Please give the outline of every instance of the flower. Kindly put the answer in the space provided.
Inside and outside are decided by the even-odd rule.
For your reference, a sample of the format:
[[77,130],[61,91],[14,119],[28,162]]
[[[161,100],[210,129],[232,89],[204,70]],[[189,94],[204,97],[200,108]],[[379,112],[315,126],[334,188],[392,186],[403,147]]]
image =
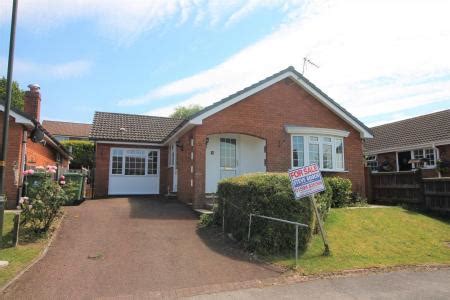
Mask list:
[[49,170],[53,170],[51,169],[56,170],[57,168],[57,166],[52,165],[48,165],[47,168]]
[[63,175],[61,175],[60,178],[61,180],[65,180],[65,176]]
[[21,197],[19,200],[19,204],[23,204],[25,200],[24,197]]
[[48,173],[53,173],[53,174],[57,172],[55,169],[48,169]]
[[37,166],[36,169],[39,170],[43,170],[46,169],[42,166]]
[[63,180],[61,181],[60,182],[61,185],[65,185],[67,183]]
[[29,169],[28,172],[29,175],[33,175],[35,172],[33,169]]
[[32,205],[28,205],[28,208],[31,209],[32,209],[33,206]]

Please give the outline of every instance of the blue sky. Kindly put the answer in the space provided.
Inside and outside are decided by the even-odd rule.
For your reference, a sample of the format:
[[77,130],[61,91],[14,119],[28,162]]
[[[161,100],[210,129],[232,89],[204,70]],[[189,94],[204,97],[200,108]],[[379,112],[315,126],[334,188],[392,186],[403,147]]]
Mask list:
[[[370,125],[380,124],[434,111],[450,108],[450,41],[450,26],[446,14],[450,7],[445,1],[307,1],[287,0],[233,1],[202,0],[144,1],[137,0],[125,1],[77,0],[20,0],[19,9],[14,76],[23,89],[30,83],[40,83],[43,100],[42,119],[91,122],[95,110],[157,115],[169,115],[177,105],[199,104],[205,106],[290,65],[302,70],[303,57],[307,56],[320,67],[307,67],[306,76],[360,119]],[[2,1],[0,5],[0,75],[6,75],[11,1]]]

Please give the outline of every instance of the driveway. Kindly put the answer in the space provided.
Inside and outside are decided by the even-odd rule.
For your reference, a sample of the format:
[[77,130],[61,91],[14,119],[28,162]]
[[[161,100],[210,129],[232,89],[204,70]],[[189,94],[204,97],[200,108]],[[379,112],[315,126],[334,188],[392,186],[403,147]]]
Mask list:
[[183,204],[173,200],[145,198],[115,198],[111,199],[85,201],[81,206],[66,208],[66,216],[57,236],[45,257],[36,264],[11,286],[6,291],[2,298],[17,298],[50,299],[61,298],[84,299],[118,297],[124,298],[135,297],[170,296],[170,291],[184,291],[188,294],[193,294],[190,288],[200,292],[202,287],[220,290],[222,286],[267,279],[281,275],[264,265],[250,262],[244,255],[228,246],[217,236],[203,234],[197,230],[197,218],[191,210]]

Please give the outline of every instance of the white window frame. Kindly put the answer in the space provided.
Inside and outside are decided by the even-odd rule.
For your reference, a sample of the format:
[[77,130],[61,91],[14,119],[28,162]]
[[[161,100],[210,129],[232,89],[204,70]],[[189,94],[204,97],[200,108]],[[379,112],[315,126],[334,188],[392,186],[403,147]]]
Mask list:
[[[426,150],[433,150],[434,158],[434,164],[430,164],[430,165],[427,164],[420,168],[427,169],[431,169],[436,167],[437,157],[437,153],[436,149],[431,147],[426,147],[428,148],[423,148],[415,149],[411,150],[411,159],[416,159],[414,152],[417,151],[421,151],[422,153],[422,158],[426,158]],[[412,169],[416,169],[417,168],[415,163],[412,163]]]
[[[321,171],[330,172],[345,172],[345,141],[343,137],[339,136],[335,136],[315,134],[310,134],[306,135],[302,134],[291,134],[291,140],[290,138],[291,146],[290,152],[291,160],[291,167],[294,168],[293,147],[293,138],[299,136],[303,137],[304,141],[303,145],[304,149],[304,165],[310,165],[309,156],[309,151],[310,137],[318,137],[319,153],[319,166]],[[330,145],[331,143],[333,149],[332,156],[332,160],[333,168],[323,169],[323,143]],[[336,156],[337,140],[342,141],[342,162],[343,168],[338,168],[336,165]],[[324,142],[324,138],[331,138],[333,142]],[[312,142],[315,144],[317,142]]]
[[[131,148],[123,148],[115,147],[110,149],[110,159],[109,172],[109,176],[116,176],[137,177],[158,177],[160,174],[160,149],[153,149]],[[127,151],[131,151],[129,150],[136,150],[143,151],[145,154],[145,170],[144,175],[126,175],[125,172],[125,159]],[[114,150],[122,150],[122,173],[120,174],[113,174],[112,171],[112,155]],[[156,151],[158,156],[157,159],[157,173],[155,174],[148,174],[148,154],[152,151]]]
[[169,145],[168,162],[168,167],[174,167],[176,163],[176,145],[177,144],[173,143]]
[[[365,158],[366,162],[366,166],[372,171],[370,172],[378,172],[378,166],[379,168],[378,162],[377,155],[367,155]],[[373,167],[371,166],[369,166],[369,162],[374,162],[376,163],[375,170],[371,168]]]

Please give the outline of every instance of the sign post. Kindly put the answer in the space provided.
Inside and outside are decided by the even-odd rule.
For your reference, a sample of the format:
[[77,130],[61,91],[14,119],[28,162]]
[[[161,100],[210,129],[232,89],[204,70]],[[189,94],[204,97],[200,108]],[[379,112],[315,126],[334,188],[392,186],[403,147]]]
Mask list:
[[329,255],[330,251],[328,242],[326,234],[324,230],[322,220],[317,208],[314,197],[314,194],[318,193],[325,190],[325,188],[319,167],[315,164],[310,165],[289,170],[288,174],[291,181],[291,185],[296,199],[300,199],[302,198],[309,197],[315,213],[319,225],[319,229],[324,243],[325,250],[323,255]]

